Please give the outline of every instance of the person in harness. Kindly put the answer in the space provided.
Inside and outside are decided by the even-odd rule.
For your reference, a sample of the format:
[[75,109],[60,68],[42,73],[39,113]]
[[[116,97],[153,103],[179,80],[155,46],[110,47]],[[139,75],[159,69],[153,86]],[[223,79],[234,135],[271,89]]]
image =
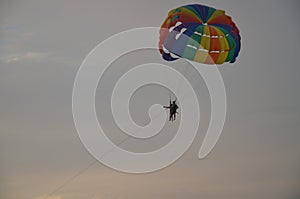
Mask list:
[[170,112],[169,121],[174,121],[176,119],[177,109],[179,108],[177,104],[176,105],[176,100],[171,103],[171,99],[169,105],[170,106],[163,106],[164,108],[169,109],[170,109]]

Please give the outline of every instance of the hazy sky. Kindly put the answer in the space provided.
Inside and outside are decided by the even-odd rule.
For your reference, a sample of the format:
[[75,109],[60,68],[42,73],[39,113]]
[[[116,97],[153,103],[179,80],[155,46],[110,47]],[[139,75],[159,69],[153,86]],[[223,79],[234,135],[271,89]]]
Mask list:
[[[201,109],[201,121],[197,139],[183,157],[169,167],[154,173],[135,175],[118,172],[97,163],[69,182],[65,183],[70,178],[93,162],[94,158],[86,151],[77,134],[72,116],[72,88],[76,73],[85,56],[100,42],[114,34],[132,28],[150,26],[159,27],[169,11],[176,7],[195,2],[185,1],[140,0],[80,1],[17,1],[1,0],[0,5],[0,181],[0,198],[13,199],[42,199],[62,186],[50,199],[148,199],[153,198],[176,199],[186,198],[221,199],[227,198],[250,199],[300,199],[300,81],[299,76],[300,36],[299,13],[300,3],[296,0],[278,1],[269,0],[261,1],[232,0],[220,1],[200,1],[196,2],[226,10],[241,30],[242,49],[235,65],[226,64],[220,68],[227,92],[228,108],[226,121],[222,136],[213,151],[205,160],[198,160],[197,154],[210,118],[209,95],[201,77],[194,76],[192,70],[186,75],[197,92]],[[153,103],[168,103],[168,93],[158,87],[151,86],[140,89],[131,103],[133,116],[139,124],[147,122],[147,108]],[[117,66],[129,67],[133,64],[142,63],[152,60],[163,63],[157,51],[146,51],[131,53],[115,62],[107,77],[116,78],[120,73]],[[113,81],[108,81],[97,91],[97,111],[101,123],[113,133],[117,132],[108,112],[109,94],[105,92],[112,86]],[[165,143],[172,135],[173,129],[178,126],[167,124],[160,141]],[[134,145],[144,150],[158,147],[161,143],[146,143]],[[171,63],[180,70],[183,62]],[[135,143],[129,141],[124,147],[130,148]]]

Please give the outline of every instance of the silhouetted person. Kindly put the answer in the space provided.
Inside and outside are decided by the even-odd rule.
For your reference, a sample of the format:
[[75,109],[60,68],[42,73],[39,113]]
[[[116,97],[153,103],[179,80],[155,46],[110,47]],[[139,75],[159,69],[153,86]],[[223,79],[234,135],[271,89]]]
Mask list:
[[176,103],[176,101],[173,101],[173,103],[171,103],[171,100],[169,106],[162,106],[165,108],[170,109],[170,112],[169,121],[174,121],[176,118],[177,109],[179,108]]

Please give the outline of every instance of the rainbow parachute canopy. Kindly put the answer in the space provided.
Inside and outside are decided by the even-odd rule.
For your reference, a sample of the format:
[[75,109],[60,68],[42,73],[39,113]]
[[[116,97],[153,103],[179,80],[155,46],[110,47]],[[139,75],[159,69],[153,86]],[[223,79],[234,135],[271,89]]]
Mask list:
[[180,58],[185,58],[192,61],[208,64],[222,64],[226,62],[234,63],[238,55],[241,47],[241,39],[238,28],[232,20],[230,16],[226,15],[225,11],[202,5],[195,4],[183,6],[172,10],[168,13],[168,16],[162,25],[160,31],[159,50],[165,60],[170,61]]

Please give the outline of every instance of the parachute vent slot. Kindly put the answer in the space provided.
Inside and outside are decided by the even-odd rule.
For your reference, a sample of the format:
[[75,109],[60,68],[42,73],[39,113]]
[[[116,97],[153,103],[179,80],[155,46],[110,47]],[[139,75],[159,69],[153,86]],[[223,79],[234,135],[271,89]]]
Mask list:
[[[224,36],[220,35],[221,36],[217,35],[211,35],[203,34],[198,32],[194,32],[194,34],[201,36],[207,37],[210,38],[224,38]],[[226,34],[225,37],[228,37],[229,35],[230,34]]]
[[221,53],[228,52],[233,49],[234,49],[234,48],[227,50],[220,50],[222,51],[215,50],[209,51],[208,49],[200,48],[199,49],[195,46],[188,44],[187,47],[195,49],[195,50],[202,51],[210,53],[217,53],[215,54]]

